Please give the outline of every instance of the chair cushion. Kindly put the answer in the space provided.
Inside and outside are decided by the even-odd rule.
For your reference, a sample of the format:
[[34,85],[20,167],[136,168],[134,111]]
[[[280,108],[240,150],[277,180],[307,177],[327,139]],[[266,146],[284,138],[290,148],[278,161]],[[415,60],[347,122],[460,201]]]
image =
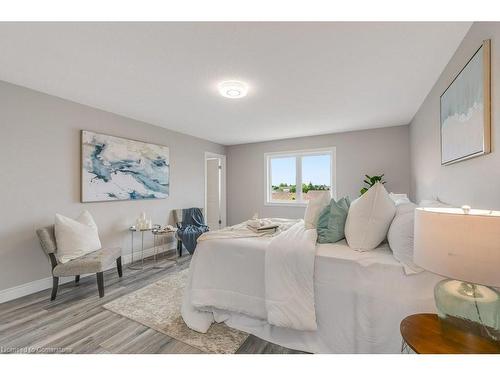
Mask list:
[[102,249],[89,253],[79,258],[71,260],[65,263],[58,264],[53,270],[53,275],[57,277],[78,275],[101,272],[110,267],[121,254],[121,248],[102,248]]

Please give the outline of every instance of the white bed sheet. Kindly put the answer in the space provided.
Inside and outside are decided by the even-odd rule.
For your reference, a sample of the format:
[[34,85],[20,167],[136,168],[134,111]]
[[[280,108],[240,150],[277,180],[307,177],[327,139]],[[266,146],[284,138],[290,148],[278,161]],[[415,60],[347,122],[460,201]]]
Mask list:
[[318,327],[317,331],[300,331],[272,326],[266,322],[264,265],[266,247],[270,238],[243,238],[206,241],[200,243],[191,262],[190,299],[191,309],[183,309],[183,316],[187,324],[203,331],[207,314],[198,310],[210,311],[210,317],[218,322],[223,321],[230,326],[253,334],[263,339],[293,349],[317,353],[396,353],[400,351],[401,341],[399,330],[400,321],[406,316],[414,313],[435,311],[433,292],[434,285],[442,278],[427,272],[409,276],[405,275],[403,267],[393,256],[387,244],[383,244],[373,251],[357,252],[349,248],[344,241],[333,244],[319,244],[317,249],[314,281],[316,312]]

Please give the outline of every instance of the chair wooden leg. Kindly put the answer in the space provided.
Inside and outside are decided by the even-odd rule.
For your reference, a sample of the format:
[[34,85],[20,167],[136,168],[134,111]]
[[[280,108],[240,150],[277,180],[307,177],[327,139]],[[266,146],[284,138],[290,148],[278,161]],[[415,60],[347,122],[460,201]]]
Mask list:
[[80,279],[80,275],[76,275],[75,278],[75,284],[79,284]]
[[51,301],[55,300],[57,293],[58,289],[58,285],[59,279],[58,277],[53,277],[53,286],[51,296]]
[[122,277],[123,273],[122,268],[122,261],[121,256],[116,259],[116,261],[117,269],[119,277]]
[[96,273],[98,289],[99,293],[99,297],[102,298],[104,295],[104,283],[103,272],[99,272],[97,273]]

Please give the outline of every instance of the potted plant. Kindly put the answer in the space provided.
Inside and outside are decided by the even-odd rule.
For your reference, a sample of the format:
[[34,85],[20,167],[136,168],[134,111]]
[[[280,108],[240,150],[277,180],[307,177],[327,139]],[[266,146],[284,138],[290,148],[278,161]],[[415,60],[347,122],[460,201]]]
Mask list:
[[372,176],[366,175],[364,176],[367,178],[362,181],[368,186],[363,187],[360,191],[360,195],[362,195],[378,182],[382,183],[380,184],[384,184],[387,182],[383,180],[384,174],[380,174],[382,175],[376,175]]

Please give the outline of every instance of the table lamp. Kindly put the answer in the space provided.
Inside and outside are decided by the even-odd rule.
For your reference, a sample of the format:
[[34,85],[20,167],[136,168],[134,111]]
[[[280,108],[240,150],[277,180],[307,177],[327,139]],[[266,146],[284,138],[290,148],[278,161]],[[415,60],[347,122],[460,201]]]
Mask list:
[[417,208],[415,212],[414,253],[414,262],[425,269],[448,278],[439,282],[435,287],[434,293],[438,316],[446,322],[494,340],[500,340],[500,294],[496,288],[500,287],[500,211],[478,210],[465,206],[461,208]]

